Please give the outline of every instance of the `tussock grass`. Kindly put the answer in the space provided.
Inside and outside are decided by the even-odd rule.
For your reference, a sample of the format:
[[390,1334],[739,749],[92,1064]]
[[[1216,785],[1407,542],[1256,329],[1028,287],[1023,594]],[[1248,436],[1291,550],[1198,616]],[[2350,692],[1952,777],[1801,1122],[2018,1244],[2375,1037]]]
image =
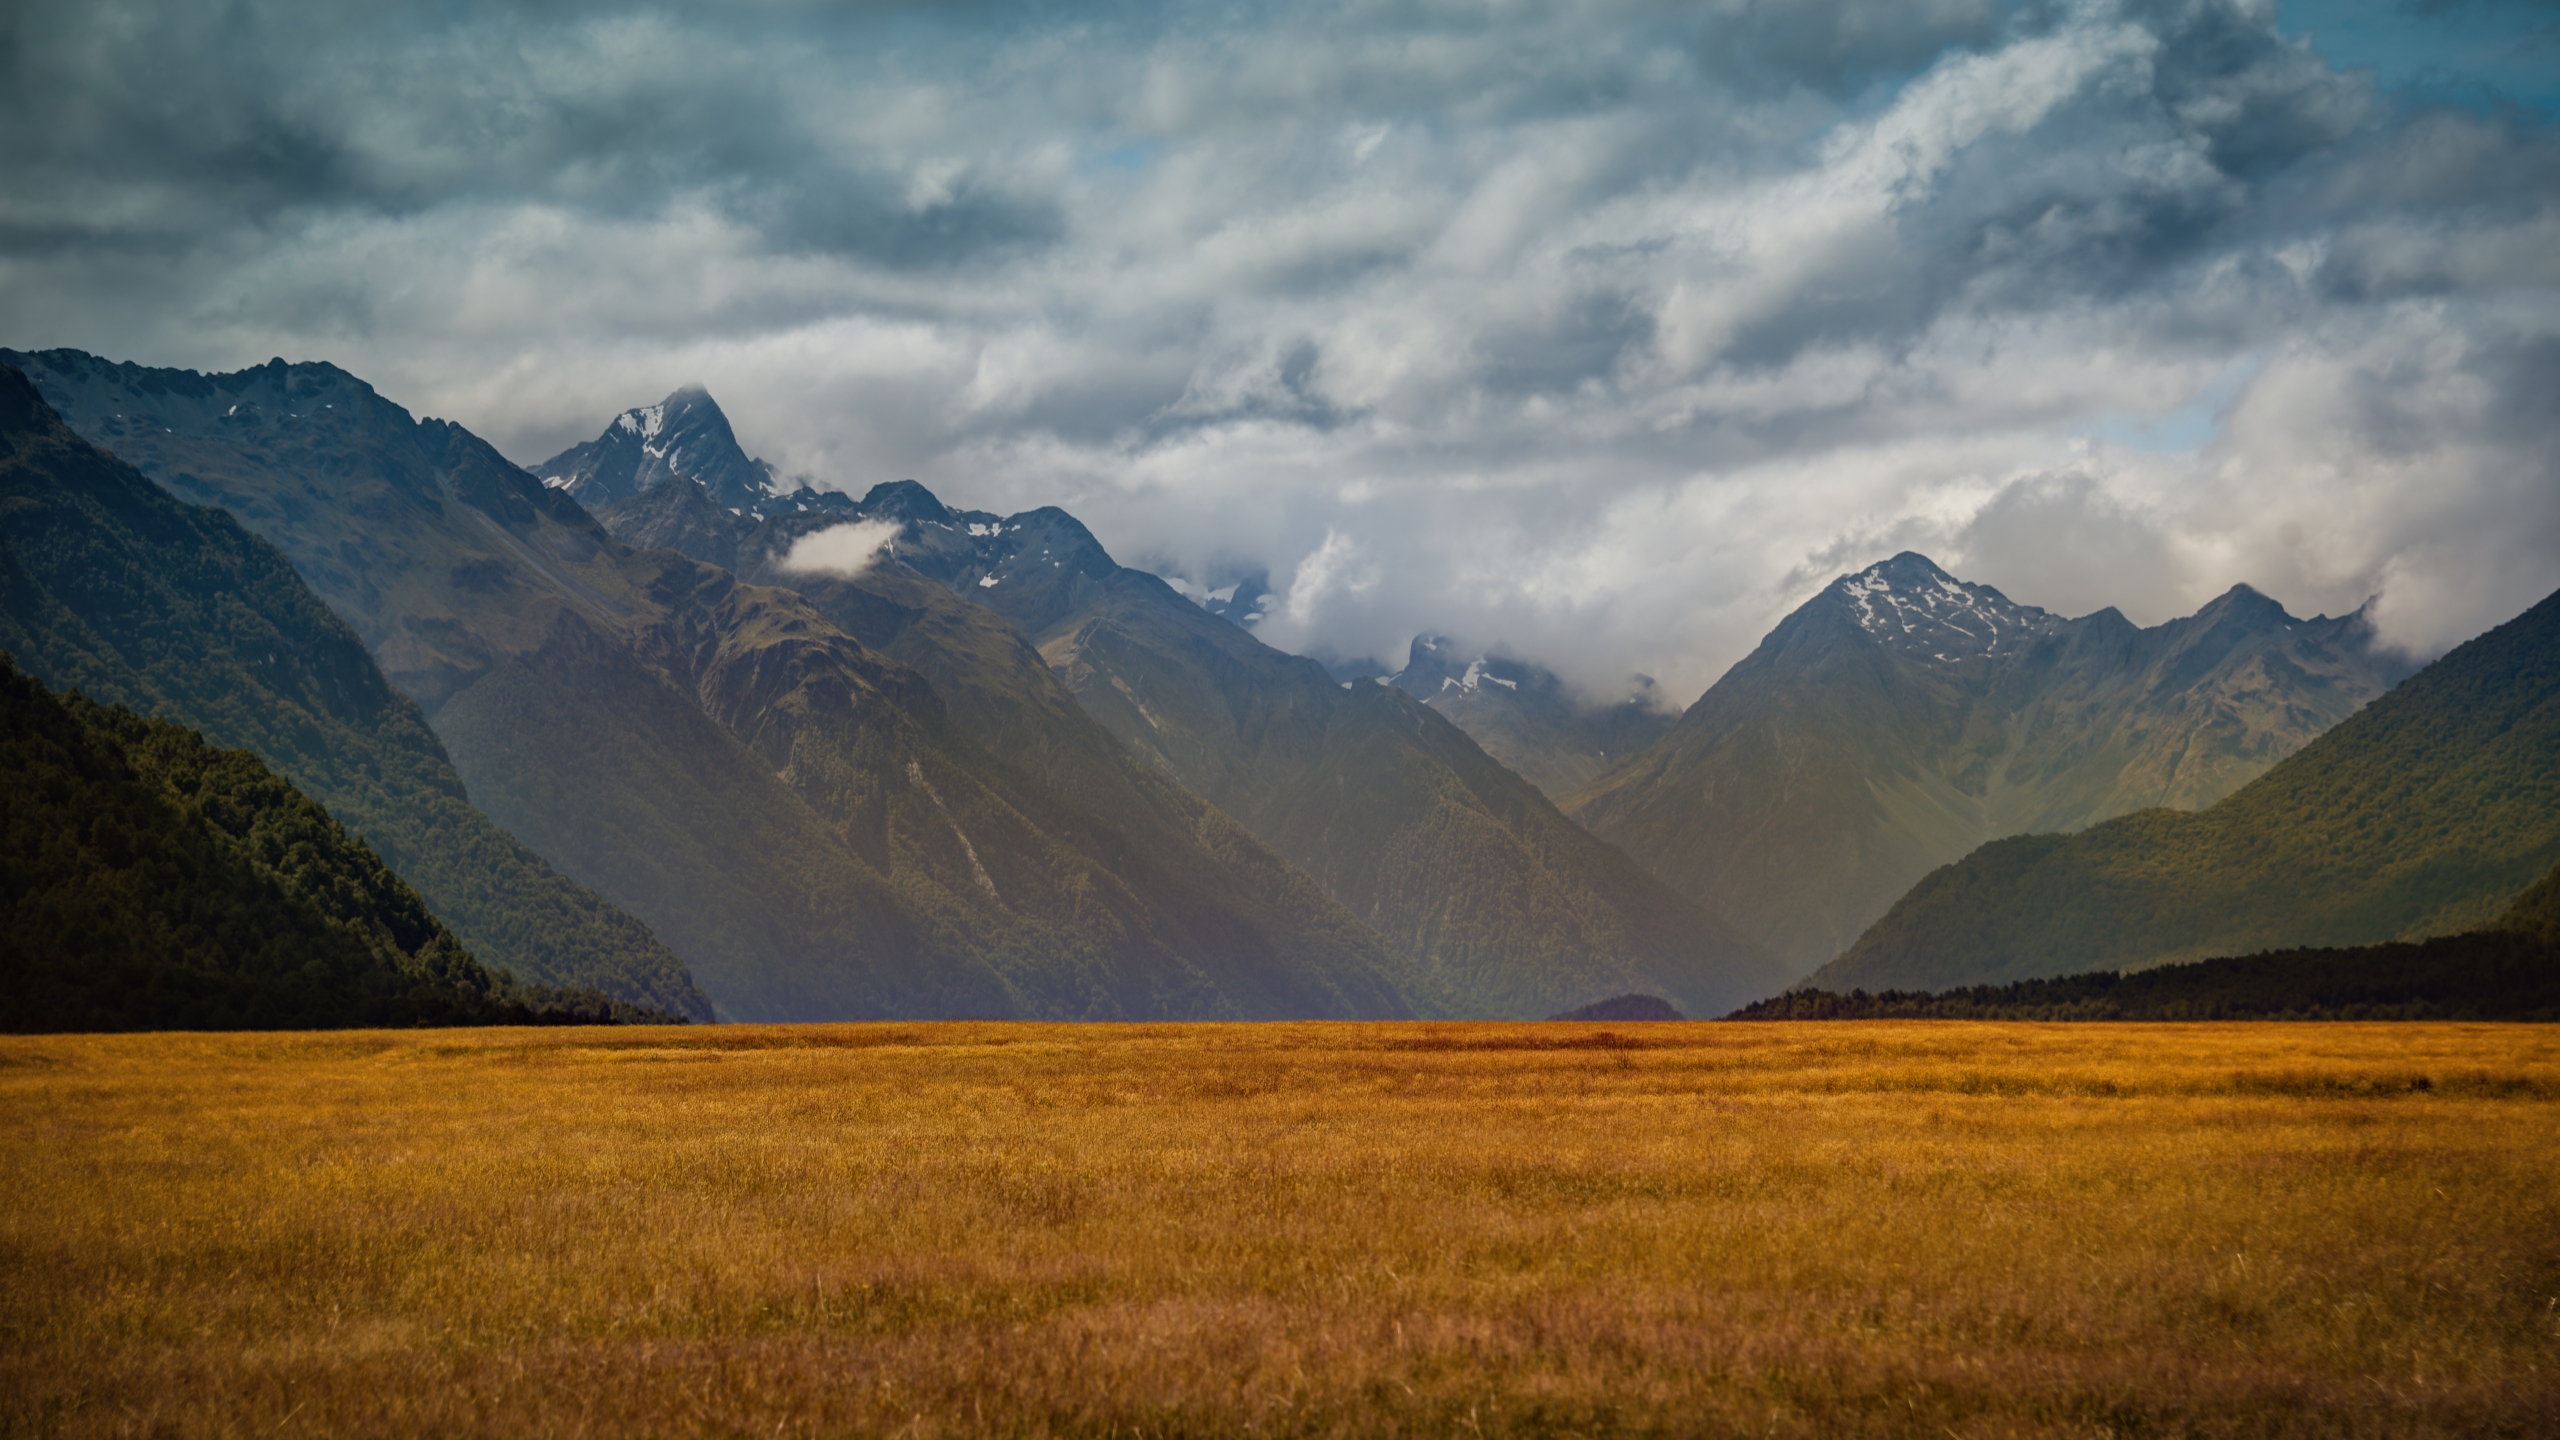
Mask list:
[[2070,1026],[1864,1023],[1629,1027],[1360,1025],[1097,1027],[982,1025],[6,1038],[0,1059],[0,1430],[63,1435],[1090,1434],[2549,1435],[2560,1387],[2560,1031],[2458,1025]]

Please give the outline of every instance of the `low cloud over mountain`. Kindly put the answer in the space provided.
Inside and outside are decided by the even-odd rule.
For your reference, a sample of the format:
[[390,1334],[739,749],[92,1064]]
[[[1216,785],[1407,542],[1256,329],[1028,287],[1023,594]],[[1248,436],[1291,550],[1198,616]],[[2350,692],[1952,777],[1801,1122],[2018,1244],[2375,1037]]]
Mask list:
[[[594,436],[595,418],[698,379],[779,473],[849,490],[913,474],[956,502],[999,512],[1063,503],[1118,553],[1208,591],[1267,572],[1264,638],[1293,649],[1398,660],[1418,631],[1513,646],[1597,693],[1642,670],[1687,699],[1830,578],[1907,547],[2070,614],[2112,603],[2156,623],[2246,580],[2301,613],[2350,611],[2373,593],[2384,639],[2428,653],[2519,611],[2560,577],[2560,147],[2547,96],[2386,88],[2393,75],[2339,67],[2307,16],[2237,1],[1591,4],[1516,9],[1319,4],[1203,14],[1184,7],[384,6],[30,8],[0,61],[0,342],[207,368],[325,356],[531,460]],[[2401,13],[2409,32],[2498,13],[2478,4]]]

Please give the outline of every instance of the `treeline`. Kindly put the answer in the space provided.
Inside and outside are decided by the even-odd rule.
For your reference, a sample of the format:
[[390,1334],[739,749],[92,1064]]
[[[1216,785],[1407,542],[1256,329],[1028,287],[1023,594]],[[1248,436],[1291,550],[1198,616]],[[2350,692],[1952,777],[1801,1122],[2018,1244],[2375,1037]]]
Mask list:
[[682,1017],[586,991],[530,986],[484,968],[370,848],[248,751],[217,749],[192,730],[71,695],[58,699],[0,654],[0,784],[9,799],[0,817],[0,1032],[306,1028],[679,1021]]
[[2107,971],[1941,991],[1795,991],[1753,1004],[1728,1017],[1739,1020],[1838,1019],[1946,1019],[2051,1021],[2362,1020],[2560,1021],[2560,945],[2542,935],[2497,930],[2362,947],[2276,951],[2122,973]]

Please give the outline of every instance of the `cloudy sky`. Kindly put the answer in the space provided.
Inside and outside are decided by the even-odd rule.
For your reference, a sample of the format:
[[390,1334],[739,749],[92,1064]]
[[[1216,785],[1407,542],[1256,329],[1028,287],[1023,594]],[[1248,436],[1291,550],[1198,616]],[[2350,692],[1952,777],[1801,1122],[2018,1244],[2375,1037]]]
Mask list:
[[2560,10],[2546,0],[2003,2],[1999,0],[1559,0],[1189,5],[143,3],[0,0],[0,343],[202,368],[326,358],[532,462],[691,380],[710,386],[751,450],[826,487],[910,476],[979,509],[1066,505],[1124,559],[1211,587],[1263,569],[1278,592],[1265,638],[1309,653],[1397,655],[1420,628],[1508,646],[1601,693],[1643,669],[1685,701],[1830,577],[1909,547],[2031,604],[2160,622],[2246,581],[2305,613],[2351,609],[2371,594],[2393,641],[2433,653],[2560,587]]

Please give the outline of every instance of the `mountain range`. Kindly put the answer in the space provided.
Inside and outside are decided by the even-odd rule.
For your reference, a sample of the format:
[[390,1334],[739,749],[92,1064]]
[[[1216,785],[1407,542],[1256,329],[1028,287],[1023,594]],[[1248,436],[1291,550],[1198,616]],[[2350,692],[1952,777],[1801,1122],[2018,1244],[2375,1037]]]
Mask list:
[[[2024,835],[1990,844],[1929,875],[1810,983],[1825,990],[1934,989],[2105,969],[2125,970],[2272,949],[2418,940],[2487,925],[2560,860],[2560,593],[2513,620],[2461,645],[2235,792],[2201,812],[2149,809],[2070,835]],[[2547,879],[2518,913],[2519,923],[2549,903]]]
[[661,550],[640,554],[612,539],[561,487],[547,487],[457,426],[411,417],[335,367],[276,365],[215,377],[114,366],[69,351],[17,358],[74,419],[181,495],[217,504],[278,546],[427,718],[481,808],[549,860],[643,920],[682,958],[725,1017],[771,1019],[956,1014],[1121,1018],[1397,1015],[1409,1009],[1377,938],[1319,898],[1303,913],[1270,906],[1229,873],[1277,864],[1266,855],[1221,859],[1249,836],[1186,836],[1209,861],[1168,860],[969,741],[920,675],[832,626],[791,591],[743,585],[726,572]]
[[[1695,1012],[1726,1008],[1781,984],[1783,973],[1708,912],[1683,899],[1567,819],[1532,785],[1500,764],[1447,719],[1394,686],[1337,683],[1317,662],[1276,651],[1148,573],[1119,565],[1075,518],[1052,507],[1009,516],[952,509],[912,480],[875,485],[861,500],[817,496],[764,516],[730,511],[699,485],[660,484],[604,510],[598,518],[627,543],[671,547],[815,597],[829,588],[792,563],[805,544],[868,522],[878,549],[843,586],[897,591],[905,605],[922,606],[916,578],[1003,622],[1028,649],[1009,658],[1020,691],[1043,669],[1063,688],[1041,703],[1053,715],[1067,699],[1102,732],[1056,748],[1087,751],[1105,735],[1148,770],[1204,800],[1297,866],[1411,964],[1406,988],[1430,1014],[1532,1017],[1628,990],[1654,989]],[[858,601],[841,591],[819,603],[859,631]],[[948,673],[940,683],[955,694],[967,687]]]
[[1954,577],[1909,551],[1835,581],[1787,617],[1647,748],[1563,800],[1566,811],[1800,972],[1831,960],[1927,873],[2001,836],[2074,830],[2142,808],[2196,808],[2218,800],[2383,693],[2409,666],[2377,645],[2364,615],[2299,620],[2259,592],[2239,585],[2192,616],[2141,629],[2111,608],[2070,620]]
[[[0,640],[34,676],[251,750],[323,806],[444,931],[460,961],[699,1018],[798,1019],[972,1015],[1051,1018],[1536,1017],[1632,996],[1712,1015],[1776,993],[1797,972],[1828,990],[1971,986],[2267,951],[2289,955],[2188,980],[2245,1007],[2328,965],[2326,996],[2391,994],[2390,967],[2467,965],[2451,952],[2331,952],[2478,927],[2560,858],[2546,695],[2550,603],[2411,679],[2362,614],[2301,620],[2244,584],[2190,616],[2144,629],[2112,610],[2066,619],[1902,554],[1825,586],[1683,713],[1669,712],[1640,677],[1617,703],[1592,705],[1533,662],[1423,634],[1393,675],[1282,654],[1252,633],[1267,585],[1208,595],[1119,563],[1065,510],[956,510],[913,480],[822,492],[748,456],[712,397],[689,386],[539,465],[517,467],[461,427],[414,417],[334,366],[275,363],[225,376],[117,365],[72,351],[1,354],[0,482]],[[1964,1004],[2204,1004],[2081,977],[2074,992]]]

